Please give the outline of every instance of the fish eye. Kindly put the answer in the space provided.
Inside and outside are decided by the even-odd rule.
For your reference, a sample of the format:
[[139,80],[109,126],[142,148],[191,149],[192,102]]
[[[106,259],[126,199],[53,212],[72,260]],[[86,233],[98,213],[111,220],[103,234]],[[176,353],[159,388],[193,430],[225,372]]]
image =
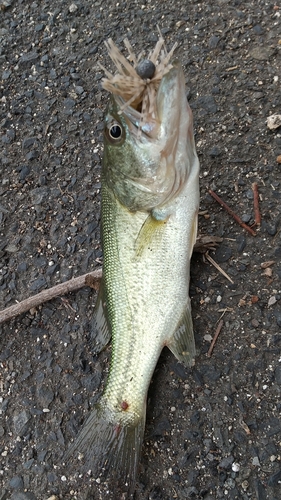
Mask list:
[[108,134],[108,138],[112,141],[110,142],[120,142],[120,141],[122,138],[123,134],[123,130],[119,123],[118,122],[114,122],[109,126],[107,130]]

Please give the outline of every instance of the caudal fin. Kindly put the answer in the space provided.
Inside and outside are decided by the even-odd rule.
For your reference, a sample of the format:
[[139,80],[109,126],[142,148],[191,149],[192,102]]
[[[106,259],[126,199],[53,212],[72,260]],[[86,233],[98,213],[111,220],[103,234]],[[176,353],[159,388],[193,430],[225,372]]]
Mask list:
[[107,488],[112,492],[112,498],[130,498],[134,491],[138,466],[144,431],[145,423],[145,410],[142,417],[131,425],[126,425],[112,421],[112,415],[102,405],[98,404],[93,409],[78,435],[65,454],[64,460],[67,464],[70,458],[79,458],[80,467],[84,464],[83,468],[91,469],[93,476],[106,483]]

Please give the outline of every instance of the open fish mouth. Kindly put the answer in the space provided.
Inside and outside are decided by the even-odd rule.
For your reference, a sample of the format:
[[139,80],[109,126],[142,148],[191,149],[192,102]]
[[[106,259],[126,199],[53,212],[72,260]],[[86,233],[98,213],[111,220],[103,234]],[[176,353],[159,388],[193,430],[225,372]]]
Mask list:
[[169,137],[175,137],[180,126],[181,110],[183,104],[186,100],[185,93],[185,82],[181,67],[178,62],[174,62],[168,72],[164,74],[154,97],[153,108],[151,112],[144,112],[140,103],[137,109],[131,106],[127,106],[124,100],[121,96],[114,96],[117,105],[119,109],[118,113],[124,115],[130,131],[134,136],[139,137],[143,134],[149,139],[153,140],[158,139],[160,140]]
[[130,131],[134,136],[139,138],[141,134],[145,135],[147,139],[153,139],[157,138],[159,132],[160,124],[158,119],[156,119],[155,114],[148,116],[143,115],[141,111],[139,111],[131,106],[126,106],[125,109],[121,111],[124,106],[125,102],[122,97],[119,96],[114,98],[120,110],[119,113],[122,113],[125,118],[128,125]]

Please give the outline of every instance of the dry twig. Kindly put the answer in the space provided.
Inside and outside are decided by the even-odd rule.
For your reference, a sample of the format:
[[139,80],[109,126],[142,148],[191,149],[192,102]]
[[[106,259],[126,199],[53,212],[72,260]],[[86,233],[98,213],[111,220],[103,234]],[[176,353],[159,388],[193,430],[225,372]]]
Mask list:
[[52,299],[59,296],[64,295],[70,292],[75,291],[85,286],[90,286],[96,289],[98,288],[98,282],[100,281],[102,274],[102,270],[98,268],[98,270],[91,272],[57,285],[49,289],[43,291],[29,298],[0,311],[0,324],[15,317]]
[[254,207],[255,219],[255,223],[256,225],[260,225],[261,223],[261,216],[259,208],[259,198],[258,187],[256,182],[255,181],[252,185],[252,188],[254,196]]
[[238,215],[218,196],[215,192],[210,189],[208,191],[211,196],[231,215],[238,224],[249,232],[252,236],[256,236],[256,234],[254,230],[242,221]]
[[215,332],[215,334],[210,346],[209,350],[208,351],[207,356],[210,357],[214,348],[214,346],[221,331],[223,324],[223,320],[221,319],[219,323]]

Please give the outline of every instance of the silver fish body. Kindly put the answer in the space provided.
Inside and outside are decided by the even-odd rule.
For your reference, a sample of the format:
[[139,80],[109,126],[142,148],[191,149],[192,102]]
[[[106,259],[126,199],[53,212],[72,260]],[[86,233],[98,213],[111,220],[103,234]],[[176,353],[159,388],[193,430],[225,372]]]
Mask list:
[[189,294],[190,260],[197,233],[197,217],[199,201],[199,164],[193,137],[192,113],[186,99],[184,75],[179,64],[175,63],[172,69],[164,76],[157,93],[156,114],[142,125],[139,112],[130,107],[121,112],[122,100],[115,97],[111,98],[105,122],[105,145],[102,178],[102,240],[104,256],[103,277],[95,314],[96,343],[101,346],[106,345],[112,334],[112,355],[108,379],[105,390],[99,402],[94,408],[68,454],[76,451],[81,452],[97,477],[102,470],[112,489],[118,488],[128,496],[133,492],[145,424],[146,400],[150,380],[163,347],[167,345],[179,360],[189,366],[193,364],[195,351]]

